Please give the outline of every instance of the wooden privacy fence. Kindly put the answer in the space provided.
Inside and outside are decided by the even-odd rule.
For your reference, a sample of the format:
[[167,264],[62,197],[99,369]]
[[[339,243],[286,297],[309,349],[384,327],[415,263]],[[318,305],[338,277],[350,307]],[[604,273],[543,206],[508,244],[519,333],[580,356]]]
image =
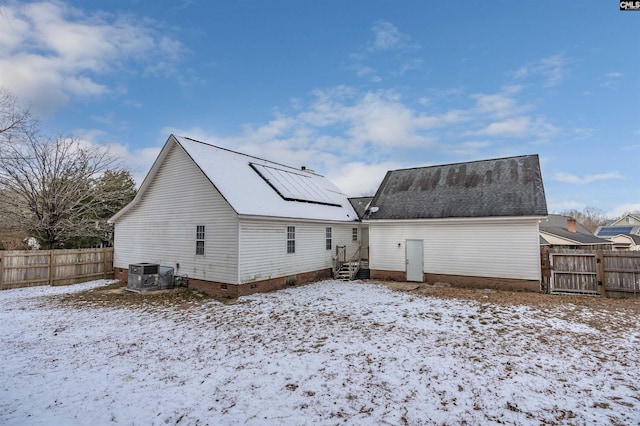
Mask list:
[[612,297],[640,296],[640,252],[624,251],[608,251],[598,250],[594,251],[578,250],[550,250],[544,247],[541,252],[543,290],[550,293],[572,293],[591,294]]
[[97,279],[113,278],[114,273],[113,266],[113,248],[104,248],[100,249],[52,250],[17,251],[0,251],[0,290],[41,285],[65,285]]

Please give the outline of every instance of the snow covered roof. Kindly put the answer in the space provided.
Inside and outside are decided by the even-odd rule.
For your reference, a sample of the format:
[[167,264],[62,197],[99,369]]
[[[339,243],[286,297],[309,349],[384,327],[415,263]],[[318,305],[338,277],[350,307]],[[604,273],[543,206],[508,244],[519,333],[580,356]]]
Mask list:
[[[308,170],[302,170],[226,149],[185,137],[171,135],[162,150],[140,188],[138,200],[149,184],[173,144],[180,146],[237,213],[244,215],[304,219],[328,221],[356,221],[358,217],[347,196],[326,178]],[[110,221],[114,221],[136,203],[135,198],[132,203],[116,214]]]

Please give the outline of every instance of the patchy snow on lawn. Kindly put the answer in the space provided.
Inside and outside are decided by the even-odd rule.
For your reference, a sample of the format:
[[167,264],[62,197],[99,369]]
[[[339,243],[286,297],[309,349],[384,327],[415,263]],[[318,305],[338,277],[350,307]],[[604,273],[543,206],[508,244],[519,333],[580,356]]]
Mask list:
[[[326,281],[276,292],[243,297],[233,306],[214,301],[116,307],[63,303],[56,295],[94,288],[106,283],[98,281],[67,287],[41,287],[0,291],[0,424],[18,425],[85,424],[223,424],[227,425],[316,424],[640,424],[640,332],[637,324],[620,326],[623,312],[592,312],[569,304],[556,308],[506,305],[421,296],[367,283]],[[593,328],[594,320],[603,327]]]

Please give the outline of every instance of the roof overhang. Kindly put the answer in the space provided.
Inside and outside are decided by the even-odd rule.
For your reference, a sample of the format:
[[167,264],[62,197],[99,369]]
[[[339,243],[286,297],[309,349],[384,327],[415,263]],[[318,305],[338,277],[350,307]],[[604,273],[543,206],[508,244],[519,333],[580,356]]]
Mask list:
[[[571,239],[551,233],[541,230],[540,229],[540,234],[548,241],[548,237],[560,240],[567,243],[563,245],[589,246],[593,246],[611,244],[611,242],[607,240],[604,240],[600,242],[596,242],[586,243]],[[557,245],[554,243],[548,243],[551,245]]]
[[416,219],[365,219],[361,222],[368,224],[396,224],[400,223],[405,224],[413,224],[436,223],[446,224],[465,223],[489,223],[512,222],[534,222],[539,223],[540,220],[545,218],[547,216],[497,216],[495,217],[460,218],[438,218]]
[[356,217],[343,220],[332,220],[303,218],[291,217],[269,216],[254,215],[238,214],[238,218],[241,220],[272,221],[273,222],[275,221],[280,222],[296,222],[313,223],[317,224],[322,223],[349,224],[357,224],[362,222]]

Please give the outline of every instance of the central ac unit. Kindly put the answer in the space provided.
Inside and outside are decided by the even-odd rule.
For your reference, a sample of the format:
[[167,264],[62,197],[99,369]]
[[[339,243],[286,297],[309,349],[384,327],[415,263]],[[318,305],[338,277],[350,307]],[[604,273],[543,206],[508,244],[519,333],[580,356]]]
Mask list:
[[127,289],[135,291],[146,291],[157,290],[159,287],[158,274],[159,276],[159,265],[150,263],[129,264]]

